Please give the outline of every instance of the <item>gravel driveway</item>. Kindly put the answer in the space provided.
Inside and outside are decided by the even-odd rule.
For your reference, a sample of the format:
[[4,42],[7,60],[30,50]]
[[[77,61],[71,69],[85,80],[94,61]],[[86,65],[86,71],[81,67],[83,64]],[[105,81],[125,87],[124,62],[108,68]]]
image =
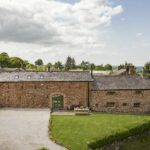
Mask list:
[[41,147],[46,147],[50,149],[51,150],[66,150],[66,149],[60,146],[57,145],[48,139],[48,124],[50,113],[51,112],[47,109],[0,109],[0,150],[36,150]]

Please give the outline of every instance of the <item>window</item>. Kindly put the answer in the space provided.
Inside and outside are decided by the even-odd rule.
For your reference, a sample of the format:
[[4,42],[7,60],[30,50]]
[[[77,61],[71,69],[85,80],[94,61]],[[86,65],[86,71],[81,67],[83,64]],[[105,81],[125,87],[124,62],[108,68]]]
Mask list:
[[40,79],[44,79],[44,76],[42,75],[40,75]]
[[27,79],[31,79],[31,75],[29,75],[28,74]]
[[134,103],[134,107],[138,107],[136,108],[140,107],[140,103],[138,102],[136,103]]
[[98,104],[95,104],[95,107],[98,107]]
[[135,90],[135,94],[142,94],[142,91],[141,90],[137,90],[136,92]]
[[124,103],[121,105],[126,106],[127,106],[127,103]]
[[109,91],[108,90],[107,95],[113,95],[117,93],[114,91]]
[[113,102],[107,102],[106,107],[114,107],[115,105],[115,103]]
[[15,79],[19,79],[19,75],[15,75]]

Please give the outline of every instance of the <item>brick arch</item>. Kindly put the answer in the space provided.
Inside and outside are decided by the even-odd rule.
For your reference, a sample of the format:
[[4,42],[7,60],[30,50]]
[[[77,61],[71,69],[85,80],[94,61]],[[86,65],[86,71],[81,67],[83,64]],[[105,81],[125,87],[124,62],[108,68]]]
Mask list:
[[52,100],[53,96],[58,95],[63,96],[63,103],[65,104],[63,104],[65,108],[66,96],[64,93],[60,92],[55,92],[51,94],[50,95],[50,109],[52,109],[53,105]]

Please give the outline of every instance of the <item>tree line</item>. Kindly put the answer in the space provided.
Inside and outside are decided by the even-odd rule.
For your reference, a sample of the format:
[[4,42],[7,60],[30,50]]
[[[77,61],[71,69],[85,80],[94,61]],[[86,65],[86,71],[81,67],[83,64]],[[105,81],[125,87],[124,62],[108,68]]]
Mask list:
[[[38,71],[45,71],[48,67],[55,70],[66,71],[79,69],[84,70],[89,70],[106,71],[112,71],[113,69],[112,65],[111,64],[101,65],[97,65],[88,61],[84,61],[83,59],[80,64],[76,64],[75,58],[68,56],[65,63],[60,62],[62,61],[57,61],[54,63],[48,62],[50,63],[44,64],[44,63],[42,59],[40,59],[40,58],[35,61],[34,64],[30,63],[28,60],[24,60],[18,57],[10,57],[7,53],[3,52],[1,53],[0,54],[0,67],[3,68],[17,68],[30,69]],[[123,69],[130,70],[128,69],[132,67],[132,70],[135,71],[136,69],[136,67],[131,63],[124,62],[126,63],[118,66],[118,70]],[[150,62],[148,62],[144,65],[143,70],[143,75],[150,78]]]

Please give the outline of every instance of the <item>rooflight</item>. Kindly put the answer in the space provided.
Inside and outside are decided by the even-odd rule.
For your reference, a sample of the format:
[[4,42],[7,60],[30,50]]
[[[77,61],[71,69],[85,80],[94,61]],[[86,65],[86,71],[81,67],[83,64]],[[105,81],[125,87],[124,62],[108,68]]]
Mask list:
[[44,76],[42,75],[39,76],[41,77],[39,78],[44,79]]
[[15,75],[15,79],[19,79],[19,75]]
[[31,79],[31,75],[29,75],[28,74],[27,79]]

